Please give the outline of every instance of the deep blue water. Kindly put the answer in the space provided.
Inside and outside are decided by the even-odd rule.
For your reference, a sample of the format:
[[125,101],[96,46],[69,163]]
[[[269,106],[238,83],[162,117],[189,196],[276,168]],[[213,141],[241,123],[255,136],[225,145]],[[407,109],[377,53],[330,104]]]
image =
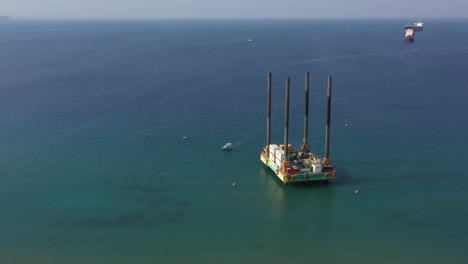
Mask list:
[[[214,20],[180,21],[17,21],[0,23],[0,263],[300,263],[466,263],[468,259],[468,173],[465,167],[468,162],[468,20],[427,20],[424,32],[417,32],[415,43],[404,43],[402,27],[408,21],[394,20],[268,20],[220,21]],[[291,76],[290,143],[298,147],[302,142],[304,74],[308,70],[311,75],[310,136],[314,153],[323,155],[327,75],[333,75],[331,157],[339,175],[328,185],[283,185],[259,161],[259,154],[266,142],[265,125],[267,72],[273,73],[273,141],[280,143],[283,138],[283,101],[285,77]],[[219,149],[226,141],[235,144],[232,152],[223,152]]]

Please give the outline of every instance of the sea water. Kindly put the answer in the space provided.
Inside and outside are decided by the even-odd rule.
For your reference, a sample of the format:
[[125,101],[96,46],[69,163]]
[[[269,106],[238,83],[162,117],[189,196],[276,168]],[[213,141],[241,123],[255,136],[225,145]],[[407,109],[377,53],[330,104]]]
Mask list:
[[[255,20],[41,21],[15,20],[0,25],[0,263],[385,263],[466,263],[468,259],[468,153],[468,20],[426,20],[424,32],[417,32],[414,43],[404,43],[403,20]],[[337,171],[337,179],[327,184],[285,185],[260,161],[259,156],[266,143],[266,92],[268,71],[273,73],[272,118],[272,141],[279,144],[283,141],[285,77],[291,77],[290,141],[296,148],[302,144],[304,75],[308,71],[311,76],[309,137],[313,153],[323,157],[327,76],[333,76],[331,140],[331,159]],[[229,153],[220,149],[228,141],[235,147]]]

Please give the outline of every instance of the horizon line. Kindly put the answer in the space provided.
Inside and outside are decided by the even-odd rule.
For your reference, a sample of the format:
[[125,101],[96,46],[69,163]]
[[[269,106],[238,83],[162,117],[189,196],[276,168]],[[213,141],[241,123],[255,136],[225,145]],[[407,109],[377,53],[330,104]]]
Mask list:
[[[325,20],[323,19],[332,20],[342,20],[346,19],[353,20],[370,19],[375,20],[379,20],[414,19],[415,17],[410,18],[406,17],[163,17],[104,17],[72,17],[68,18],[60,17],[19,17],[8,15],[1,15],[0,17],[8,17],[10,21],[19,20]],[[423,19],[452,19],[457,20],[464,19],[468,19],[468,17],[439,17],[430,16]]]

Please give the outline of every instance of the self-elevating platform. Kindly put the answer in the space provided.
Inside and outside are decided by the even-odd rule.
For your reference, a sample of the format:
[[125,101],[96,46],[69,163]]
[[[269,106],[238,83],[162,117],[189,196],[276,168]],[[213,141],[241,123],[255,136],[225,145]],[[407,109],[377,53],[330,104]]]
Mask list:
[[260,156],[261,161],[272,170],[283,183],[305,182],[314,181],[325,181],[336,178],[336,172],[332,165],[329,155],[330,129],[331,97],[332,77],[328,76],[327,103],[327,113],[325,135],[325,158],[319,158],[310,151],[310,146],[308,142],[309,82],[309,73],[307,72],[305,78],[305,101],[304,132],[303,143],[301,149],[294,149],[292,145],[288,143],[289,115],[289,100],[290,80],[288,76],[286,80],[285,103],[284,145],[270,144],[271,118],[271,88],[272,76],[270,72],[268,75],[267,101],[267,143]]

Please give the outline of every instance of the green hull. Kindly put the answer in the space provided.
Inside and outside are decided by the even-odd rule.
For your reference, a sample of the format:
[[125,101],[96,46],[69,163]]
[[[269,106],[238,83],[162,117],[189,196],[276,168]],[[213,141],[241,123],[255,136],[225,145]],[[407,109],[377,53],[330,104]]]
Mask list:
[[335,179],[336,177],[334,172],[330,172],[326,173],[325,172],[319,173],[313,173],[307,170],[302,170],[298,173],[289,174],[279,169],[277,165],[272,161],[268,159],[261,153],[261,161],[272,170],[283,183],[299,182],[320,181]]

